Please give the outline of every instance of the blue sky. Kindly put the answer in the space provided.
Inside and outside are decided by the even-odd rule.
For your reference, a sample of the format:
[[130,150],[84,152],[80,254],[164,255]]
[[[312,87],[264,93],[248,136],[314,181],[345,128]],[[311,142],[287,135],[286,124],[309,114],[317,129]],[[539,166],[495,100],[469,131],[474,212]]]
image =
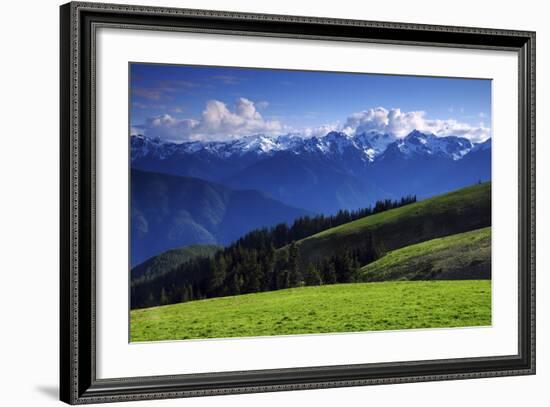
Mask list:
[[255,133],[280,134],[291,132],[319,135],[331,129],[353,132],[372,129],[403,134],[413,127],[422,127],[439,135],[456,134],[476,140],[490,137],[491,109],[491,80],[363,74],[243,68],[145,64],[131,63],[130,116],[132,132],[181,141],[200,139],[210,140],[240,137]]

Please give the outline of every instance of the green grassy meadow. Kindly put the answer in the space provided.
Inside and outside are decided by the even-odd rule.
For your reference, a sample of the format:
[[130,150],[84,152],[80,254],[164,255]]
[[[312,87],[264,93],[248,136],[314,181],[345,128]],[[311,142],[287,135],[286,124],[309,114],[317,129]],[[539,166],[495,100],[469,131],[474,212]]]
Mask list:
[[194,301],[151,308],[132,310],[130,317],[132,342],[190,339],[219,338],[341,332],[353,332],[423,328],[487,326],[491,324],[491,280],[461,280],[457,281],[401,281],[340,284],[294,288],[275,291]]
[[375,261],[363,267],[360,272],[362,281],[416,280],[422,280],[443,279],[447,280],[474,279],[490,279],[491,264],[491,227],[481,229],[430,240],[392,251]]

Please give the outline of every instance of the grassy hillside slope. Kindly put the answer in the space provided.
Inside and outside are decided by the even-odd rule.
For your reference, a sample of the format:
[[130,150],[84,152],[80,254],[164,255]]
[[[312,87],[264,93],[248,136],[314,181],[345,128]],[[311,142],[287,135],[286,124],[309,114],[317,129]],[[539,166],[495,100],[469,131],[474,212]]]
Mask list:
[[344,284],[287,289],[277,291],[210,299],[131,311],[131,341],[175,340],[179,339],[210,338],[341,332],[350,332],[420,328],[486,326],[491,324],[491,282],[487,280],[464,281],[409,281]]
[[361,270],[360,274],[363,281],[414,280],[449,280],[472,279],[491,279],[491,228],[488,227],[472,231],[435,239],[392,251],[376,261],[365,266]]
[[337,253],[342,250],[347,250],[374,242],[377,251],[381,254],[403,247],[436,238],[490,226],[491,222],[491,182],[486,182],[394,209],[363,218],[313,235],[298,242],[302,264],[309,262],[314,262]]
[[141,279],[151,279],[163,274],[196,257],[211,257],[222,247],[214,245],[192,245],[185,247],[169,250],[151,258],[136,266],[131,271],[131,281],[134,282]]

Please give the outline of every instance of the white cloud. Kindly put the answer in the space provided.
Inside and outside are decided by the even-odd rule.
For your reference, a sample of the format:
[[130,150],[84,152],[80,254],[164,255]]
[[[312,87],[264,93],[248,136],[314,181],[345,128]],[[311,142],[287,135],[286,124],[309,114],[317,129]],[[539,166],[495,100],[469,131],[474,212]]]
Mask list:
[[337,131],[341,130],[341,125],[338,123],[331,124],[327,124],[315,127],[309,127],[302,130],[300,134],[305,137],[322,137],[326,135],[332,131]]
[[353,134],[357,134],[369,131],[374,131],[394,134],[398,137],[403,137],[415,129],[421,130],[424,125],[424,112],[419,111],[407,112],[403,112],[399,109],[387,109],[382,107],[378,107],[355,113],[348,117],[344,125],[344,131]]
[[225,103],[217,100],[211,100],[207,102],[205,109],[199,119],[177,119],[168,114],[151,118],[140,126],[135,126],[146,135],[173,141],[204,140],[225,140],[258,133],[271,134],[278,134],[288,129],[276,120],[265,120],[258,111],[254,103],[246,98],[239,98],[232,112]]
[[430,131],[432,133],[438,136],[455,136],[468,138],[471,142],[481,142],[491,137],[491,128],[485,127],[483,123],[481,123],[476,127],[466,123],[459,122],[453,119],[448,119],[446,120],[426,120],[425,128],[419,129],[420,130]]
[[269,102],[265,101],[260,101],[256,103],[257,108],[260,109],[265,109],[269,106]]
[[132,128],[132,134],[141,133],[153,138],[158,138],[175,141],[176,140],[182,140],[181,134],[189,134],[190,131],[198,125],[198,121],[190,119],[179,120],[168,114],[148,118],[145,123],[141,125],[137,125]]
[[429,132],[439,136],[449,136],[451,135],[465,137],[474,142],[483,141],[490,137],[490,128],[485,127],[481,122],[479,126],[475,126],[452,119],[430,119],[426,118],[426,113],[422,111],[403,112],[399,108],[387,109],[383,107],[377,107],[353,114],[349,116],[344,125],[343,130],[349,134],[359,134],[363,132],[372,131],[387,133],[391,133],[399,137],[404,137],[415,129],[421,131]]
[[183,107],[179,106],[174,106],[176,107],[170,108],[171,112],[176,113],[183,113],[185,109]]
[[299,134],[305,137],[323,136],[332,131],[342,131],[350,135],[371,131],[390,133],[398,137],[404,137],[415,129],[421,131],[433,133],[437,136],[458,136],[467,138],[474,142],[482,142],[491,136],[491,129],[482,123],[476,126],[458,121],[454,119],[428,119],[424,111],[415,111],[405,112],[398,108],[387,109],[383,107],[377,107],[355,113],[349,116],[343,125],[338,122],[319,126],[299,129],[284,125],[280,120],[266,120],[260,113],[257,108],[261,103],[267,105],[267,101],[255,103],[247,98],[239,98],[232,110],[223,102],[216,100],[208,101],[199,119],[178,119],[168,114],[149,118],[143,125],[135,126],[132,132],[141,133],[151,137],[157,137],[172,141],[209,140],[227,140],[255,134],[276,135],[291,132]]

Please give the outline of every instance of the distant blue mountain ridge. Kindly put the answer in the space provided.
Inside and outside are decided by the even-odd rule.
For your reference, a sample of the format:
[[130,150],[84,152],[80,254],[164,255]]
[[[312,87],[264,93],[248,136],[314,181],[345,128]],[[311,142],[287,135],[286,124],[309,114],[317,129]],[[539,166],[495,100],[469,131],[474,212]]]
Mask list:
[[229,141],[172,143],[137,135],[130,138],[132,169],[196,178],[221,184],[233,190],[256,190],[268,197],[290,206],[314,213],[333,213],[340,209],[354,209],[371,205],[378,199],[395,198],[414,193],[420,199],[482,181],[491,180],[491,139],[475,144],[466,138],[456,136],[438,137],[432,134],[415,130],[402,139],[390,134],[369,132],[351,136],[341,132],[330,132],[326,136],[306,138],[292,134],[275,137],[256,135]]
[[132,267],[162,252],[172,249],[195,244],[210,244],[225,245],[236,240],[251,230],[283,222],[289,223],[299,217],[313,214],[308,211],[290,206],[270,198],[257,190],[234,190],[219,184],[195,178],[149,172],[131,169],[131,249],[130,261]]

